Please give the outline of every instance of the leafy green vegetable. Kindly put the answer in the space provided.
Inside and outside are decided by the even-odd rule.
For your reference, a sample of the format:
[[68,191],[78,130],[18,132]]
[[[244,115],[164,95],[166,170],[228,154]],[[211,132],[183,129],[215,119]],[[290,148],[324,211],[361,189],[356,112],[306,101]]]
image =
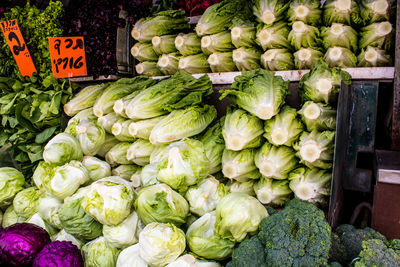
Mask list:
[[357,57],[349,49],[341,47],[336,46],[336,47],[329,48],[326,53],[324,59],[329,66],[329,67],[333,68],[334,67],[338,67],[345,68],[356,67],[357,63]]
[[334,23],[329,27],[322,27],[321,34],[323,41],[324,48],[327,49],[337,46],[343,47],[356,52],[358,48],[357,43],[358,41],[357,36],[357,32],[350,26],[338,23]]
[[131,163],[127,158],[127,152],[132,143],[127,142],[120,142],[114,146],[105,154],[105,158],[108,163],[112,166],[123,164],[131,164]]
[[111,176],[111,169],[110,165],[106,162],[95,157],[89,156],[85,156],[82,161],[82,163],[87,170],[89,174],[90,180],[95,181],[106,177]]
[[142,166],[144,166],[150,163],[150,156],[154,149],[155,149],[155,145],[151,144],[148,140],[140,139],[138,139],[131,145],[127,151],[127,155],[126,156],[129,161],[131,161],[136,164]]
[[105,238],[101,236],[85,244],[82,248],[82,252],[85,263],[85,265],[89,267],[102,266],[115,266],[120,250],[117,248],[110,245]]
[[125,142],[132,142],[136,140],[136,138],[130,135],[129,130],[129,125],[134,121],[127,119],[119,119],[118,121],[114,123],[111,129],[112,134],[120,141]]
[[358,57],[358,66],[361,67],[380,67],[389,66],[392,64],[392,60],[389,54],[384,50],[377,48],[369,46],[367,48],[363,49],[362,50]]
[[392,14],[391,14],[393,10],[393,5],[396,1],[388,0],[361,0],[360,3],[360,14],[363,20],[365,25],[368,25],[376,22],[385,21],[389,21]]
[[260,24],[257,28],[257,36],[256,40],[258,44],[262,47],[264,51],[268,49],[279,48],[289,48],[290,50],[291,46],[289,42],[288,37],[290,31],[287,23],[281,21],[270,25],[264,25],[264,26]]
[[122,117],[115,113],[116,112],[112,112],[108,114],[103,116],[98,117],[97,122],[100,126],[104,128],[104,130],[108,133],[112,133],[112,127],[116,122],[122,118]]
[[129,134],[133,137],[140,138],[148,140],[150,136],[152,130],[158,123],[159,122],[167,116],[160,116],[146,120],[134,121],[129,124]]
[[310,167],[310,168],[315,167],[323,169],[328,169],[332,167],[333,155],[334,142],[335,132],[331,131],[318,132],[314,129],[311,133],[305,132],[301,133],[300,139],[293,147],[297,152],[297,156],[300,158],[301,162]]
[[232,45],[231,35],[229,31],[226,31],[222,32],[210,35],[204,36],[201,39],[201,48],[204,54],[209,55],[216,52],[229,52],[233,50],[234,48],[233,43]]
[[192,55],[184,57],[181,58],[178,66],[180,70],[183,70],[191,74],[206,73],[210,72],[210,66],[207,60],[207,56],[203,54],[199,54],[195,55]]
[[323,170],[315,169],[310,169],[301,167],[295,170],[289,174],[290,188],[294,193],[296,197],[302,200],[307,201],[313,203],[326,204],[327,198],[330,194],[330,190],[332,177],[332,173],[327,172]]
[[84,88],[69,101],[64,105],[64,112],[69,116],[74,116],[81,111],[92,107],[95,103],[98,97],[102,94],[104,90],[107,86],[106,84],[100,84],[96,85],[88,86]]
[[155,53],[159,55],[172,53],[177,52],[177,50],[175,46],[175,40],[177,36],[178,35],[164,35],[162,36],[154,36],[152,39],[152,43]]
[[295,0],[291,2],[287,14],[289,21],[293,22],[298,21],[302,21],[307,24],[311,25],[316,26],[320,25],[322,21],[322,11],[320,8],[321,4],[319,0]]
[[239,151],[248,148],[252,148],[259,147],[263,141],[262,137],[263,131],[263,124],[261,120],[257,117],[246,112],[245,110],[232,108],[228,108],[222,132],[225,142],[227,149],[235,151]]
[[302,48],[312,48],[317,49],[322,46],[322,41],[320,37],[320,32],[318,28],[310,25],[308,25],[301,21],[297,21],[293,23],[292,28],[288,36],[288,40],[295,50],[298,50]]
[[303,130],[303,126],[301,122],[297,117],[297,113],[295,109],[288,106],[285,106],[276,116],[269,120],[265,122],[265,133],[264,135],[271,144],[278,146],[282,145],[291,146],[296,142],[299,136]]
[[204,13],[199,20],[197,24],[195,29],[198,36],[201,36],[218,33],[228,29],[232,25],[232,21],[235,17],[244,15],[244,13],[250,13],[248,2],[243,0],[224,0],[217,4],[210,6]]
[[338,68],[334,68],[330,69],[326,63],[321,61],[312,66],[311,72],[304,75],[300,81],[299,87],[301,91],[300,92],[304,102],[310,100],[315,102],[319,102],[327,104],[336,104],[337,97],[340,90],[340,86],[342,81],[346,84],[351,84],[351,75],[348,73]]
[[295,152],[290,148],[285,146],[275,147],[267,142],[256,152],[255,159],[255,163],[258,168],[263,176],[267,178],[272,178],[280,180],[283,180],[287,178],[289,173],[298,165],[298,160],[295,155]]
[[289,82],[285,82],[281,77],[275,76],[273,72],[259,69],[254,71],[243,72],[241,76],[235,77],[235,81],[230,88],[233,90],[227,90],[221,91],[221,100],[227,96],[231,99],[234,104],[256,116],[263,120],[267,120],[271,118],[279,112],[280,108],[283,104],[288,93]]
[[222,128],[226,117],[223,117],[218,120],[208,127],[204,134],[203,134],[199,140],[203,143],[206,155],[210,162],[210,174],[218,173],[222,168],[221,164],[222,162],[222,155],[225,148],[225,144],[222,133]]
[[235,62],[236,66],[239,71],[248,71],[260,68],[260,61],[261,53],[258,49],[254,48],[247,48],[241,47],[241,48],[234,50],[232,56],[234,62]]
[[208,62],[213,73],[214,72],[232,72],[237,70],[236,65],[232,58],[233,54],[232,52],[216,52],[211,54],[208,58]]
[[132,56],[138,60],[142,62],[145,61],[156,61],[158,60],[158,56],[154,50],[153,47],[153,45],[149,43],[142,43],[138,42],[132,47],[130,51]]
[[256,28],[253,22],[249,21],[245,21],[237,17],[233,20],[233,24],[231,28],[231,37],[233,45],[237,48],[244,47],[252,47],[256,44],[255,39],[256,41]]
[[20,217],[29,218],[34,214],[38,212],[39,206],[39,199],[40,195],[39,190],[35,187],[29,187],[17,193],[14,198],[13,202],[13,206],[16,214]]
[[178,70],[180,55],[177,53],[172,53],[170,54],[166,54],[161,56],[158,61],[157,64],[157,66],[163,74],[167,75],[171,75],[175,74]]
[[294,58],[295,68],[298,69],[311,69],[312,65],[316,62],[323,58],[324,54],[321,51],[310,48],[302,48],[293,54]]
[[298,112],[307,128],[308,131],[316,130],[320,131],[329,130],[336,130],[336,110],[326,104],[316,103],[308,100]]
[[22,190],[25,183],[24,175],[15,168],[7,167],[1,167],[0,170],[0,207],[6,207],[11,204],[15,195]]
[[175,46],[182,55],[185,56],[195,55],[200,53],[202,52],[201,47],[201,41],[200,37],[197,36],[196,33],[191,33],[185,34],[181,33],[176,37],[175,42]]
[[349,25],[358,24],[362,23],[362,19],[359,14],[360,10],[357,2],[353,0],[327,0],[324,5],[324,14],[323,12],[324,24],[327,26],[332,25],[332,23],[340,23]]
[[162,74],[162,73],[158,67],[157,64],[157,62],[149,62],[145,61],[136,65],[135,68],[136,72],[140,75],[153,76],[161,76]]
[[394,29],[391,23],[387,21],[381,22],[371,24],[365,27],[361,28],[359,43],[359,49],[363,49],[369,46],[371,46],[388,51],[390,50],[393,44]]
[[288,8],[290,4],[290,2],[289,1],[281,0],[253,0],[253,10],[254,14],[258,19],[261,22],[268,25],[280,20],[284,17]]
[[[112,170],[112,175],[114,176],[118,176],[127,180],[131,180],[132,175],[139,174],[140,174],[141,170],[141,167],[134,164],[130,164],[126,165],[120,165]],[[133,185],[136,187],[138,186]]]
[[67,133],[60,133],[54,137],[48,142],[44,148],[43,154],[43,158],[46,163],[50,163],[60,165],[70,162],[72,160],[82,160],[83,156],[82,150],[78,140],[73,136]]
[[119,224],[115,226],[103,225],[103,236],[111,246],[119,248],[124,248],[128,246],[132,245],[138,242],[139,222],[139,217],[134,210],[124,221]]
[[254,188],[253,188],[255,184],[255,180],[249,180],[245,182],[241,182],[233,180],[232,180],[228,182],[227,185],[231,192],[234,193],[232,192],[244,193],[251,196],[255,196]]
[[261,62],[264,68],[268,70],[275,71],[293,70],[294,68],[294,59],[292,54],[289,50],[285,49],[268,49],[261,57]]
[[137,21],[134,26],[131,33],[132,37],[137,40],[141,42],[146,41],[146,42],[151,41],[154,36],[161,36],[169,34],[183,30],[189,29],[188,19],[185,16],[185,12],[178,10],[172,10],[170,11],[163,11],[158,13],[153,17],[143,18]]
[[266,204],[278,206],[282,206],[288,202],[292,195],[292,191],[289,187],[289,183],[287,180],[283,180],[279,181],[268,178],[263,178],[254,185],[254,190],[258,200],[263,204]]
[[239,151],[233,151],[225,149],[223,153],[222,160],[222,171],[224,176],[230,179],[234,179],[240,182],[245,182],[250,179],[257,179],[261,176],[254,162],[255,150],[253,149],[246,149]]

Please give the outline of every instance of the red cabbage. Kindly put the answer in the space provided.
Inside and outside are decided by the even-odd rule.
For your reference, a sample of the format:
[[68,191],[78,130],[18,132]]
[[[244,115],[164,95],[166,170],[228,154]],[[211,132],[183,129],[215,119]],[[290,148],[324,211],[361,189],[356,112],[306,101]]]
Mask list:
[[41,252],[38,253],[33,263],[33,267],[56,267],[60,266],[67,267],[83,267],[83,261],[81,253],[79,249],[69,241],[55,241],[46,245]]
[[8,266],[26,266],[30,265],[36,256],[42,249],[47,244],[51,242],[49,235],[45,230],[38,226],[28,223],[18,223],[5,228],[0,235],[0,260],[3,265]]

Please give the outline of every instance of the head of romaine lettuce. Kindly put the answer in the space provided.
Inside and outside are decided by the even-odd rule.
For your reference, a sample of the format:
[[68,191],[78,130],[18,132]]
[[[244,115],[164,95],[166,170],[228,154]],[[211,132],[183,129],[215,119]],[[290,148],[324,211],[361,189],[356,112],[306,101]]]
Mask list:
[[15,168],[7,167],[3,167],[1,168],[0,169],[0,207],[6,207],[12,203],[14,197],[19,191],[23,190],[23,186],[25,183],[25,179],[22,173],[16,169]]

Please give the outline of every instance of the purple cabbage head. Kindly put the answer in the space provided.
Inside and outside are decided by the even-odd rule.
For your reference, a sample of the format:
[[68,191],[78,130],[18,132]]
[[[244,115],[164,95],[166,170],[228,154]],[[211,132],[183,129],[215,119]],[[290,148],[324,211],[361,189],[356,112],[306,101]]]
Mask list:
[[51,242],[49,235],[44,229],[36,225],[28,223],[18,223],[5,228],[0,235],[0,262],[6,266],[26,266],[30,265],[36,256],[42,249],[47,244]]
[[41,252],[39,252],[33,262],[33,267],[57,267],[61,266],[66,267],[83,267],[83,261],[81,253],[79,249],[69,241],[55,241],[45,246]]

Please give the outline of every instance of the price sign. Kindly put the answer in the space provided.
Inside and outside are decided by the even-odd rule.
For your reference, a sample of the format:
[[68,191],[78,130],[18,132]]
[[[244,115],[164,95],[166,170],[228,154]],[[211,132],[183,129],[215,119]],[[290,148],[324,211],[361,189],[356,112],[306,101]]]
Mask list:
[[16,20],[11,20],[9,21],[4,21],[0,23],[0,26],[3,33],[9,46],[22,76],[31,76],[36,70],[30,54],[20,31],[18,24]]
[[55,78],[62,78],[82,76],[87,76],[87,70],[85,54],[84,40],[83,37],[50,37],[49,42],[50,53],[52,64],[52,71]]

